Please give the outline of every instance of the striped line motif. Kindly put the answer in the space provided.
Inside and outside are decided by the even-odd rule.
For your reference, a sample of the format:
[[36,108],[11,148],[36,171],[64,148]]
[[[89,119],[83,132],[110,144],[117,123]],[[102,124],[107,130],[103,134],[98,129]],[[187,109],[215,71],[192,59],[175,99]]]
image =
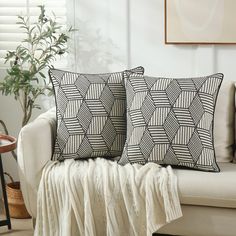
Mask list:
[[70,135],[66,143],[65,147],[63,151],[63,153],[72,154],[77,152],[77,148],[81,143],[83,139],[84,136],[82,135]]
[[166,131],[165,131],[163,126],[150,126],[148,127],[151,137],[152,135],[153,142],[155,143],[162,144],[169,143],[168,137],[166,133]]
[[[117,134],[115,137],[115,138],[113,142],[113,146],[111,148],[111,153],[113,153],[113,156],[119,156],[120,154],[120,152],[114,147],[120,146],[124,146],[125,140],[125,136],[122,134]],[[113,137],[113,135],[110,131],[110,135],[112,135]],[[107,137],[109,138],[108,135]]]
[[69,118],[65,119],[65,125],[67,129],[69,134],[74,135],[74,134],[78,134],[79,137],[79,134],[82,135],[84,135],[84,131],[81,125],[79,123],[78,125],[78,120],[75,116],[75,118]]
[[176,118],[177,118],[179,124],[183,126],[191,126],[193,127],[194,125],[193,118],[191,114],[187,108],[181,108],[177,107],[179,108],[173,108],[174,113]]
[[107,121],[107,117],[103,117],[93,116],[89,126],[87,130],[87,134],[91,135],[89,134],[99,135],[102,131]]
[[215,155],[213,143],[213,128],[214,110],[218,92],[223,78],[223,74],[217,74],[209,76],[197,78],[183,78],[179,79],[165,78],[158,78],[131,74],[127,80],[126,84],[127,106],[127,137],[124,149],[121,157],[119,163],[123,165],[129,163],[145,163],[149,161],[161,164],[168,164],[176,166],[182,166],[201,170],[218,172],[219,168],[215,160]]
[[[122,74],[122,72],[118,72],[116,73],[112,73],[109,77],[107,81],[109,84],[119,84],[123,83]],[[137,74],[137,71],[136,72]]]
[[142,112],[139,110],[132,110],[131,112],[130,110],[131,118],[131,119],[133,127],[140,127],[145,126],[146,123],[145,122]]
[[213,107],[214,101],[213,96],[210,94],[203,93],[199,93],[199,97],[202,103],[203,107],[204,110],[209,113],[213,115],[214,109],[214,105]]
[[207,147],[209,148],[213,147],[212,138],[210,134],[210,130],[206,130],[198,128],[197,131],[201,140],[202,145]]
[[150,127],[155,125],[159,126],[164,124],[168,115],[170,111],[170,107],[165,107],[163,108],[157,107],[154,111],[151,118],[148,123]]
[[190,161],[188,162],[193,162],[193,159],[191,157],[190,152],[187,146],[179,144],[173,144],[172,147],[178,160],[181,161],[181,160],[186,162]]
[[98,100],[100,97],[105,86],[105,84],[91,84],[88,89],[86,93],[85,99],[94,100]]
[[177,132],[180,127],[180,125],[177,119],[177,118],[172,110],[171,109],[167,116],[163,124],[163,126],[165,130],[170,141],[171,142],[175,136]]
[[135,77],[135,78],[131,83],[132,86],[134,91],[137,92],[143,92],[147,91],[147,86],[144,80],[140,79],[139,77]]
[[174,107],[184,108],[188,108],[191,104],[194,98],[195,98],[196,92],[183,91],[180,95],[176,101],[174,105]]
[[111,122],[115,129],[115,132],[118,134],[124,134],[126,131],[126,125],[123,121],[123,117],[113,116],[111,117],[110,118]]
[[198,160],[197,165],[205,166],[205,168],[213,164],[213,158],[212,160],[211,156],[214,155],[214,151],[215,150],[211,149],[204,148]]
[[64,118],[76,117],[78,113],[78,109],[80,109],[82,102],[81,100],[69,100],[66,107],[64,115]]
[[204,115],[204,110],[203,105],[199,97],[200,96],[195,96],[195,97],[192,102],[189,108],[189,111],[193,119],[195,125],[197,125],[202,117],[203,113]]
[[[77,80],[74,82],[76,83],[74,83],[77,88],[77,89],[82,96],[83,97],[85,97],[88,89],[91,83],[90,82],[84,75],[79,75]],[[54,88],[55,90],[57,89],[55,88]]]
[[60,83],[62,87],[62,85],[69,85],[74,84],[77,79],[78,79],[78,75],[76,74],[68,73],[67,72],[65,77],[64,75]]
[[112,94],[115,98],[124,99],[125,101],[126,97],[126,96],[124,88],[122,84],[111,83],[113,84],[109,84],[109,89],[112,93]]
[[100,100],[86,99],[88,100],[84,100],[87,102],[85,102],[89,109],[91,113],[95,116],[108,116],[108,113]]
[[68,101],[69,100],[75,100],[82,99],[82,97],[80,93],[78,92],[77,88],[74,84],[72,85],[69,84],[61,86],[62,89],[65,94],[65,95]]
[[154,102],[155,106],[158,107],[170,107],[171,105],[166,93],[166,92],[161,90],[155,91],[152,90],[150,93]]
[[205,130],[210,130],[211,125],[212,125],[213,115],[209,113],[204,113],[201,120],[199,122],[197,127]]
[[[124,84],[124,72],[109,73],[103,74],[83,74],[63,71],[55,69],[49,69],[50,78],[53,85],[57,110],[57,135],[52,160],[62,160],[70,158],[79,159],[94,157],[101,157],[108,158],[122,155],[126,134],[126,120],[125,115],[126,107],[126,96]],[[143,67],[138,67],[125,72],[129,75],[133,73],[144,73]]]
[[159,79],[161,80],[156,80],[156,81],[153,85],[152,87],[151,85],[151,91],[165,91],[169,85],[172,80],[170,79]]
[[165,156],[168,150],[169,146],[168,144],[159,144],[155,145],[150,156],[148,160],[154,162],[158,161],[162,161],[162,157]]
[[132,111],[133,110],[139,109],[142,105],[143,102],[147,95],[147,92],[146,91],[142,92],[144,91],[140,92],[133,97],[133,100],[130,108],[128,108]]
[[146,97],[145,98],[145,99],[142,104],[141,109],[146,123],[149,123],[151,118],[153,114],[156,109],[154,102],[149,94],[148,93]]
[[145,127],[135,127],[133,130],[133,131],[130,137],[127,137],[128,142],[129,140],[129,145],[138,145],[141,141],[142,138],[145,131]]
[[169,85],[165,91],[166,91],[168,99],[169,99],[171,105],[173,106],[178,98],[182,92],[182,91],[177,81],[178,80],[172,80],[172,81]]
[[176,144],[187,145],[189,142],[193,134],[195,129],[193,128],[195,127],[181,126],[180,127],[178,130],[178,131],[175,136],[172,142],[172,144]]
[[128,153],[130,163],[132,163],[145,164],[146,162],[142,154],[139,146],[135,145],[131,146],[129,146],[127,151]]
[[[125,111],[126,113],[125,106],[126,105],[125,100],[115,100],[112,106],[112,108],[110,112],[110,116],[113,117],[118,117],[120,116],[115,115],[117,114],[121,114],[120,118],[121,117],[124,116],[125,116]],[[111,100],[110,100],[111,102],[113,101]]]
[[[152,137],[149,132],[148,133],[146,129],[145,131],[140,142],[140,148],[145,157],[148,157],[151,153],[155,144],[154,143],[152,139]],[[147,144],[148,142],[148,146]]]
[[187,145],[191,154],[191,155],[195,162],[197,161],[202,151],[203,147],[201,140],[197,132],[197,130],[195,130],[190,140]]
[[179,85],[181,90],[183,91],[194,92],[196,91],[196,88],[193,82],[193,80],[189,79],[188,80],[184,79],[179,79],[178,82]]

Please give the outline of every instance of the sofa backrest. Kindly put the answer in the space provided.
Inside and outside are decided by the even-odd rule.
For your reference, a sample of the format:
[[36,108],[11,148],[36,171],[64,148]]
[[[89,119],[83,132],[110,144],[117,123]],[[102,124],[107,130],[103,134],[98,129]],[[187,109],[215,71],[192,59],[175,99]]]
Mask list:
[[224,78],[218,95],[215,112],[214,125],[214,142],[216,157],[217,162],[229,162],[233,160],[234,154],[234,145],[235,141],[234,134],[234,128],[236,123],[235,118],[235,81],[228,80],[227,78]]

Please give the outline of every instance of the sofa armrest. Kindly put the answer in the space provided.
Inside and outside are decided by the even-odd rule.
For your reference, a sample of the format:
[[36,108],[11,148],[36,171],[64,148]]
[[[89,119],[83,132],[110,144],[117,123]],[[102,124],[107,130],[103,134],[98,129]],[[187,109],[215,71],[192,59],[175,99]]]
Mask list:
[[42,170],[45,165],[51,158],[53,147],[56,131],[56,111],[54,107],[52,109],[42,114],[32,122],[27,125],[21,129],[18,139],[18,146],[17,151],[19,171],[19,175],[21,183],[21,187],[26,207],[31,216],[34,218],[36,217],[37,201],[37,192],[42,173]]

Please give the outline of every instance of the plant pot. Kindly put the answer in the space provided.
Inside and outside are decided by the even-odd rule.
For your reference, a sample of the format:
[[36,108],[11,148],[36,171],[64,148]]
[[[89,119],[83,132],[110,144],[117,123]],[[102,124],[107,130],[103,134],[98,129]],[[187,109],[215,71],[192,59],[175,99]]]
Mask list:
[[4,174],[8,176],[11,180],[13,182],[6,184],[6,192],[8,200],[8,202],[10,217],[14,218],[23,219],[27,218],[31,218],[31,217],[28,212],[24,203],[24,201],[22,193],[20,187],[20,182],[16,181],[16,183],[11,176],[7,173],[5,172]]

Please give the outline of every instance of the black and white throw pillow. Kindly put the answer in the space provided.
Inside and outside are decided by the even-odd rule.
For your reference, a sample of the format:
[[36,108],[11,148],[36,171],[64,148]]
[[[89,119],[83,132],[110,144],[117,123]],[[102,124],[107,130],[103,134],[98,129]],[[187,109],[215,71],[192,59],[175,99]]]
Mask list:
[[223,78],[223,74],[216,74],[209,76],[197,78],[185,78],[181,79],[148,77],[140,75],[131,74],[127,80],[126,86],[127,106],[127,137],[123,153],[119,161],[120,164],[124,165],[128,163],[137,163],[144,164],[148,162],[154,162],[160,164],[188,167],[201,170],[212,171],[218,172],[219,168],[216,162],[213,140],[213,127],[214,113],[217,96]]
[[[124,84],[124,72],[109,73],[103,74],[86,74],[74,73],[50,68],[49,73],[54,88],[57,113],[57,133],[52,160],[62,160],[70,158],[77,159],[95,157],[113,157],[121,155],[124,146],[126,134],[126,125],[125,110],[126,96]],[[138,67],[127,72],[144,74],[144,67]]]

